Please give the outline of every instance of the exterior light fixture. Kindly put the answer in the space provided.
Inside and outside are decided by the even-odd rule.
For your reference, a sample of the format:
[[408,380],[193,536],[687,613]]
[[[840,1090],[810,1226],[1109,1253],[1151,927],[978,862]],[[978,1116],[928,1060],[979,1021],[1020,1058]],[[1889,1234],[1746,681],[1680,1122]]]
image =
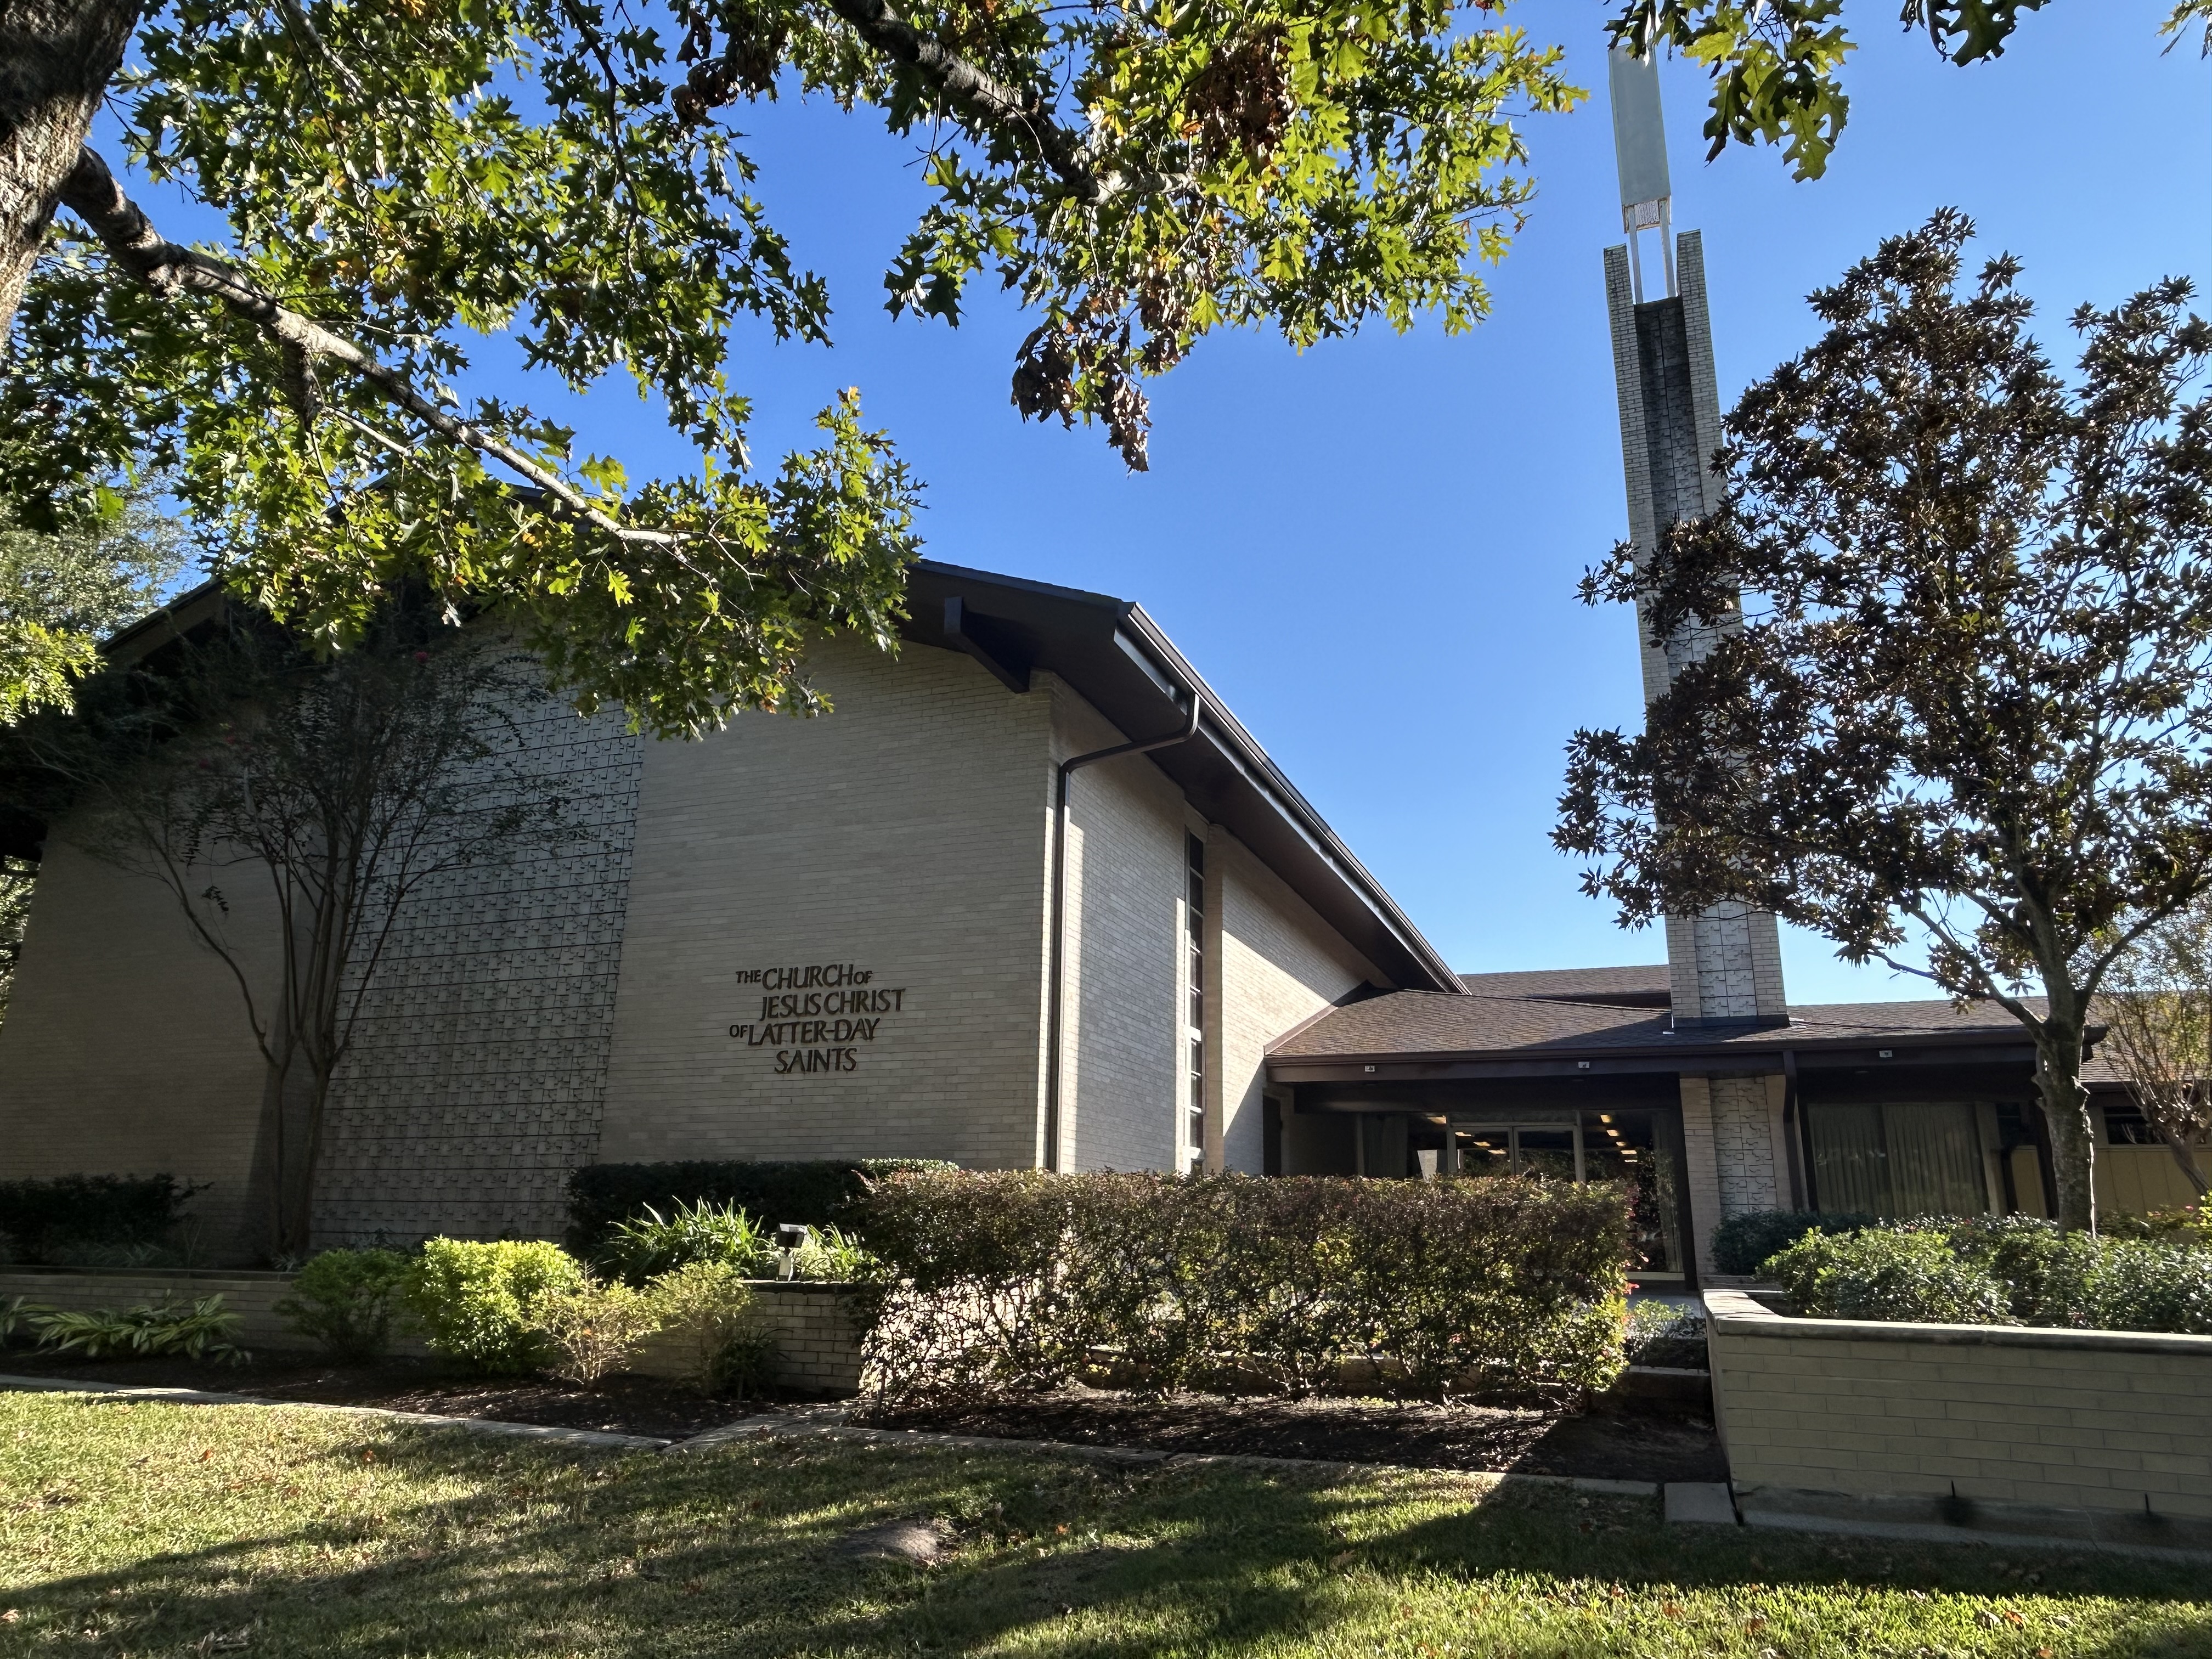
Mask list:
[[1585,1060],[1577,1061],[1577,1070],[1589,1070],[1591,1062]]
[[797,1255],[810,1243],[813,1233],[811,1226],[802,1224],[781,1224],[776,1230],[776,1245],[781,1259],[781,1278],[787,1282],[793,1278]]
[[1877,1051],[1877,1057],[1881,1059],[1887,1060],[1893,1057],[1893,1050],[1887,1048],[1883,1048]]

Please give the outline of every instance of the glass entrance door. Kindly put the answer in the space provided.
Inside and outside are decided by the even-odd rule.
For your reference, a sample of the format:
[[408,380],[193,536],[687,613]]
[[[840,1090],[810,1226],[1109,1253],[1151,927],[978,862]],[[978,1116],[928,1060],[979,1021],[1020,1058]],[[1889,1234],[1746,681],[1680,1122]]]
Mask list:
[[1678,1278],[1683,1273],[1683,1192],[1672,1123],[1657,1111],[1567,1114],[1548,1121],[1451,1123],[1449,1146],[1453,1172],[1464,1176],[1516,1176],[1575,1182],[1617,1181],[1627,1188],[1631,1200],[1631,1266],[1639,1275]]

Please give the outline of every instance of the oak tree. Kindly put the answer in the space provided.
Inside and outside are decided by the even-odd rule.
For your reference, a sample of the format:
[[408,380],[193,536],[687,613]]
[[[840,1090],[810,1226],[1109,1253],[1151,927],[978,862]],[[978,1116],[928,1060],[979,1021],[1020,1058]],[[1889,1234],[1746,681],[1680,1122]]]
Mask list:
[[[1487,308],[1480,265],[1501,255],[1530,195],[1516,113],[1571,105],[1555,52],[1498,23],[1496,0],[0,0],[0,324],[13,319],[13,354],[0,386],[0,499],[49,522],[79,515],[120,471],[168,465],[236,590],[309,637],[340,646],[357,637],[396,579],[421,580],[458,608],[503,605],[580,707],[613,699],[661,734],[711,727],[738,707],[819,708],[799,665],[811,634],[842,628],[890,643],[912,550],[913,483],[850,393],[822,413],[823,444],[759,467],[745,447],[750,405],[726,368],[732,329],[825,340],[831,302],[757,200],[737,115],[781,96],[874,113],[920,152],[929,203],[886,264],[891,309],[956,322],[978,276],[1011,287],[1036,319],[1012,362],[1012,397],[1024,416],[1097,422],[1131,467],[1146,464],[1146,385],[1218,328],[1268,325],[1297,345],[1429,312],[1462,329]],[[625,374],[696,454],[690,470],[645,482],[532,410],[469,392],[472,349],[511,330],[531,368],[574,390]],[[224,246],[183,246],[147,214],[134,179],[181,188],[223,219]],[[87,143],[103,105],[116,120],[106,145]]]
[[2091,1137],[2080,1075],[2095,997],[2132,940],[2195,902],[2212,882],[2212,402],[2203,394],[2212,328],[2188,312],[2188,283],[2167,280],[2109,311],[2078,310],[2079,372],[2063,376],[2028,331],[2032,309],[2008,257],[1960,281],[1969,222],[1949,211],[1881,247],[1811,302],[1827,331],[1812,348],[1748,389],[1724,422],[1723,504],[1711,517],[1676,526],[1642,564],[1626,546],[1584,583],[1589,599],[1643,599],[1654,636],[1699,642],[1639,736],[1587,729],[1574,735],[1555,843],[1588,859],[1585,890],[1613,897],[1630,924],[1739,899],[1827,936],[1848,962],[1882,961],[1960,998],[1995,1000],[2033,1036],[2063,1225],[2094,1225]]
[[[1611,39],[1642,57],[1662,48],[1678,52],[1706,67],[1715,91],[1704,131],[1716,156],[1730,143],[1780,144],[1799,179],[1820,177],[1849,115],[1849,99],[1842,85],[1844,66],[1855,45],[1843,20],[1846,0],[1626,0],[1607,24]],[[2041,10],[2049,0],[1903,0],[1897,15],[1905,30],[1924,33],[1935,52],[1963,66],[1999,57],[2026,13]],[[2160,32],[2172,38],[2201,23],[2203,52],[2212,56],[2212,0],[2176,0]],[[2081,21],[2097,0],[2069,0],[2078,27],[2089,26]]]

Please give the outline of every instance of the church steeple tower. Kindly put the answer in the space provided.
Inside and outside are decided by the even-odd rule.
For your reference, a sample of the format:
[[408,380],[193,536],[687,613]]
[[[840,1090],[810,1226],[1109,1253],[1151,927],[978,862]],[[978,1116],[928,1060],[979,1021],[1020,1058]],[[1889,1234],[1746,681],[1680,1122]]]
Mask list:
[[[1639,560],[1650,555],[1670,525],[1704,515],[1719,504],[1720,484],[1709,463],[1722,438],[1700,234],[1693,230],[1675,234],[1656,62],[1616,50],[1609,53],[1609,82],[1626,242],[1604,252],[1606,286],[1619,397],[1631,538]],[[1780,1023],[1787,1018],[1775,919],[1741,904],[1726,902],[1694,917],[1669,917],[1666,923],[1673,1014],[1678,1026]],[[1646,704],[1662,694],[1681,667],[1703,654],[1711,638],[1706,630],[1684,629],[1663,641],[1654,640],[1639,605],[1638,629]],[[1645,234],[1656,231],[1659,258],[1650,269],[1643,257]]]

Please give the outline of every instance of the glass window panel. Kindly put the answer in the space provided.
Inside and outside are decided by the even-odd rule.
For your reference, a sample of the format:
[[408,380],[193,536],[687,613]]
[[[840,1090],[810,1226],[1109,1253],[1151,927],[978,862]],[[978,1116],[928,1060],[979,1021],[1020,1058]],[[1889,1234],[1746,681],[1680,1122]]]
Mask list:
[[1589,1114],[1583,1120],[1584,1177],[1590,1182],[1620,1182],[1628,1188],[1631,1203],[1631,1267],[1650,1273],[1680,1273],[1680,1176],[1670,1146],[1662,1145],[1654,1115],[1641,1113]]
[[1894,1213],[1900,1217],[1978,1215],[1987,1209],[1986,1184],[1983,1175],[1973,1109],[1964,1103],[1888,1103],[1881,1108]]
[[1576,1133],[1573,1128],[1523,1127],[1516,1129],[1517,1155],[1516,1173],[1538,1178],[1573,1182],[1577,1176],[1575,1149]]
[[1807,1115],[1818,1208],[1826,1213],[1856,1212],[1891,1218],[1895,1215],[1882,1136],[1882,1109],[1877,1105],[1831,1104],[1808,1107]]

